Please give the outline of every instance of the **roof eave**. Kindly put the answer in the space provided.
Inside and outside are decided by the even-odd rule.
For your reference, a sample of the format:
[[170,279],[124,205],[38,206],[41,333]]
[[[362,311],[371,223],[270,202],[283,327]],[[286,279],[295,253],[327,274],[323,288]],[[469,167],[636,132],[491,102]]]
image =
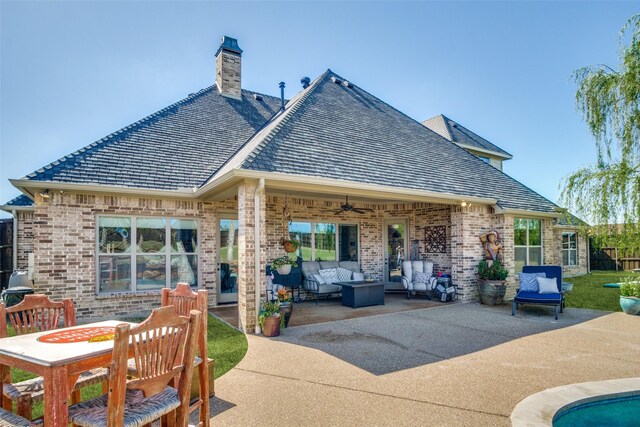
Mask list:
[[549,212],[530,210],[520,209],[504,208],[496,204],[493,207],[496,213],[498,214],[513,215],[517,215],[525,217],[538,218],[561,218],[564,214],[560,212]]
[[481,148],[471,145],[454,141],[452,142],[462,148],[479,152],[488,154],[493,156],[498,157],[504,160],[508,160],[513,158],[512,154],[497,152],[498,151],[489,150]]
[[24,179],[9,179],[10,183],[28,197],[34,199],[36,193],[42,190],[50,190],[69,191],[85,193],[102,193],[122,195],[137,195],[167,198],[194,198],[195,189],[161,190],[163,189],[148,189],[135,187],[111,186],[100,184],[69,183],[54,181],[44,181]]

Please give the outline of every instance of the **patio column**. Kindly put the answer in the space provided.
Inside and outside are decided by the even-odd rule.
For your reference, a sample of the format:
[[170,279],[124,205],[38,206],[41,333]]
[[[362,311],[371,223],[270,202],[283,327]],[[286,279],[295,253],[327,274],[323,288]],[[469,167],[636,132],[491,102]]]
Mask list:
[[451,213],[451,267],[453,283],[458,287],[459,297],[462,302],[472,302],[478,300],[477,279],[477,264],[483,257],[483,248],[479,238],[480,234],[491,230],[492,216],[489,212],[489,208],[485,206],[453,206]]
[[264,194],[260,194],[260,203],[257,207],[260,225],[260,236],[258,236],[260,244],[259,272],[261,281],[256,282],[256,260],[255,256],[256,250],[256,191],[258,187],[258,182],[248,180],[238,186],[238,304],[239,326],[241,330],[247,333],[255,332],[256,322],[256,285],[261,287],[261,296],[265,297],[263,284],[266,266],[265,249],[266,234],[265,229],[265,199]]

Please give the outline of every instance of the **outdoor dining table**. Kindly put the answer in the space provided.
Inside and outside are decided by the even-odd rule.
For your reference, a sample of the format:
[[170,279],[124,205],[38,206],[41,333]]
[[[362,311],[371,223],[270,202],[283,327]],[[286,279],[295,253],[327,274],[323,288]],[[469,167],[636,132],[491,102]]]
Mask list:
[[[112,359],[113,341],[109,335],[115,333],[115,326],[125,322],[111,320],[42,332],[9,337],[0,339],[0,376],[5,382],[11,366],[42,376],[44,380],[44,426],[68,426],[68,399],[80,374],[90,369],[108,366]],[[3,400],[3,407],[8,403]]]

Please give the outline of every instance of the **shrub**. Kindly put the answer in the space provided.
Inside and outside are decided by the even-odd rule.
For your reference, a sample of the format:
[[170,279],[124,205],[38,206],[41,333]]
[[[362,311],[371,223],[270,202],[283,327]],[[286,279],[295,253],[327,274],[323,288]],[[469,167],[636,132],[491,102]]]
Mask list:
[[506,279],[508,275],[508,270],[504,269],[500,262],[496,260],[490,266],[486,260],[481,260],[478,265],[478,275],[481,280],[499,280],[501,281]]

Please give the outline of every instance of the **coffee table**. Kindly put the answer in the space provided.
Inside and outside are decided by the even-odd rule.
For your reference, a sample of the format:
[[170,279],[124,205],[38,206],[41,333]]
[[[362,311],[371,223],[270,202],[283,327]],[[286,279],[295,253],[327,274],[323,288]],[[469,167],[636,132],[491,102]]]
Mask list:
[[339,282],[334,284],[342,286],[342,304],[354,308],[375,305],[384,305],[384,300],[385,282],[365,281],[352,281],[350,282]]

